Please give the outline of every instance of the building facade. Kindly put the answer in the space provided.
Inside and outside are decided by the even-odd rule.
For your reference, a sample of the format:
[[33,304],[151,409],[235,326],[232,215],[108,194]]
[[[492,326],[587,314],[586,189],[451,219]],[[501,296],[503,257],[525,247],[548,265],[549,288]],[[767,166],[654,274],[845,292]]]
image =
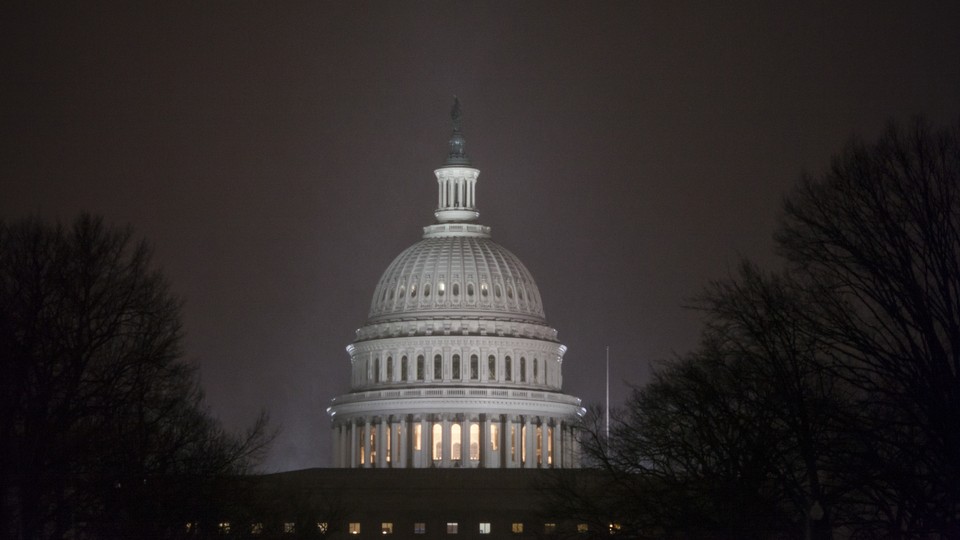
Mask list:
[[434,224],[424,227],[422,239],[398,255],[384,272],[374,291],[368,318],[347,350],[351,364],[351,392],[335,398],[328,409],[333,425],[333,467],[350,468],[573,468],[580,463],[573,430],[584,412],[579,399],[562,393],[562,362],[566,348],[557,341],[557,331],[547,324],[538,288],[529,271],[514,254],[491,240],[491,228],[478,223],[476,191],[479,173],[466,156],[458,101],[452,111],[453,131],[445,164],[434,172],[438,188]]

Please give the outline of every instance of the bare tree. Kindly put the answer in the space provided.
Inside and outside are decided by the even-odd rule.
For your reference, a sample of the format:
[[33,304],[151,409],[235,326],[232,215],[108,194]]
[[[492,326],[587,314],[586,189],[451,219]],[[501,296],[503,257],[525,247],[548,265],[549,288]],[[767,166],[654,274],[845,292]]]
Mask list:
[[905,127],[892,124],[876,144],[851,143],[820,178],[805,177],[785,204],[785,216],[777,238],[783,255],[792,263],[792,271],[819,301],[809,317],[819,336],[829,344],[837,374],[859,390],[860,420],[869,442],[850,481],[861,484],[862,521],[857,525],[869,535],[888,534],[894,537],[924,537],[930,534],[960,536],[960,330],[960,135],[957,128],[936,130],[920,119]]
[[172,490],[172,478],[204,478],[243,471],[256,460],[269,439],[263,416],[244,437],[229,435],[202,409],[202,396],[191,367],[180,361],[180,305],[160,274],[151,269],[147,244],[133,243],[131,231],[107,228],[99,218],[83,215],[70,227],[46,225],[35,219],[0,226],[0,371],[0,401],[0,534],[14,538],[57,538],[84,531],[101,536],[159,536],[158,517],[192,500],[186,494],[202,492],[202,482],[194,481],[190,489]]

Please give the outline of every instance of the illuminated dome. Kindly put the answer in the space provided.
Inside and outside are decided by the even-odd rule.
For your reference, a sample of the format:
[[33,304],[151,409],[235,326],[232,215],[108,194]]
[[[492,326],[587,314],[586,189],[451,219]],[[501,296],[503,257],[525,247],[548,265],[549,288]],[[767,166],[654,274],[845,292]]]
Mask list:
[[351,392],[336,398],[328,409],[334,428],[334,467],[411,467],[542,468],[577,467],[579,462],[574,429],[584,412],[579,399],[562,393],[562,363],[566,347],[558,342],[556,330],[547,325],[538,288],[530,272],[514,254],[491,240],[489,227],[473,223],[479,216],[476,206],[476,185],[480,170],[473,168],[464,151],[465,142],[460,129],[459,101],[453,109],[454,131],[447,160],[435,173],[438,185],[436,223],[423,228],[423,238],[399,254],[384,272],[375,289],[367,322],[357,332],[356,340],[347,347],[351,364]]
[[[489,228],[480,226],[446,224],[426,227],[424,239],[402,252],[390,265],[381,278],[375,291],[369,315],[369,322],[434,317],[466,316],[490,319],[503,318],[546,323],[537,287],[529,271],[514,254],[489,239]],[[476,234],[466,235],[472,229]],[[461,229],[453,233],[449,229]]]

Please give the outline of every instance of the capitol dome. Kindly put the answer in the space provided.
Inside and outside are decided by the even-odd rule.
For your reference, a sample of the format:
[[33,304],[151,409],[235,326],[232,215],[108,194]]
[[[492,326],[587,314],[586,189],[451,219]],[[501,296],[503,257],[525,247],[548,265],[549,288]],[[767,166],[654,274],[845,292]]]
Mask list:
[[430,317],[468,316],[492,319],[502,317],[546,323],[538,289],[529,271],[515,255],[489,239],[489,227],[463,224],[447,224],[426,227],[424,239],[402,252],[385,271],[375,290],[369,314],[369,322]]
[[578,461],[574,428],[584,412],[579,399],[561,393],[564,346],[557,341],[557,331],[547,325],[539,291],[531,274],[515,254],[491,240],[491,228],[477,224],[476,187],[479,174],[464,153],[465,142],[461,132],[459,102],[454,102],[454,130],[446,163],[435,171],[438,187],[436,223],[424,227],[422,239],[399,254],[388,267],[374,289],[368,319],[347,349],[351,364],[351,392],[335,398],[329,410],[334,430],[334,467],[439,467],[546,468],[575,467]]

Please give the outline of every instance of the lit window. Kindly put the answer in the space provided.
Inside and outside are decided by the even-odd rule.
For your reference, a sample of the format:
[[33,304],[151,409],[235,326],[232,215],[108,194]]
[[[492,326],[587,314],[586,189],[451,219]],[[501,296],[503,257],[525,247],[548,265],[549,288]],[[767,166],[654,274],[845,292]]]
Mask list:
[[381,523],[381,533],[382,535],[386,535],[393,534],[393,524],[389,522],[385,522]]
[[218,525],[218,532],[221,534],[230,534],[231,527],[230,522],[220,522]]
[[415,298],[417,294],[417,287],[416,283],[410,285],[410,296],[411,298]]
[[488,358],[488,374],[487,379],[493,381],[491,380],[496,380],[496,357],[491,354]]
[[499,426],[496,424],[490,424],[490,450],[495,452],[499,450]]
[[425,534],[426,530],[425,523],[423,522],[417,522],[415,523],[414,524],[414,534],[418,534],[419,535]]
[[458,523],[454,522],[447,522],[446,526],[447,532],[447,534],[458,534]]
[[553,445],[554,427],[547,427],[547,464],[552,466],[553,462],[553,451],[554,453]]
[[350,522],[348,526],[348,533],[351,535],[359,535],[361,531],[360,523],[358,522]]
[[442,450],[443,440],[442,427],[440,423],[434,423],[432,428],[433,436],[433,453],[432,458],[434,461],[438,461],[442,459]]
[[522,534],[524,530],[523,523],[520,523],[516,522],[511,524],[511,532],[515,534]]
[[195,531],[197,527],[197,523],[193,522],[187,522],[185,525],[185,531],[188,535],[189,534]]
[[470,376],[471,380],[479,380],[479,360],[477,355],[471,355],[470,362]]
[[451,424],[451,459],[457,461],[461,459],[461,428],[460,424]]
[[441,380],[442,376],[442,356],[438,353],[434,358],[434,364],[433,375],[435,380]]
[[329,531],[329,526],[328,522],[319,522],[315,525],[317,525],[317,530],[319,534],[323,535],[328,533]]
[[580,523],[578,524],[577,525],[577,532],[581,534],[585,534],[589,532],[589,528],[588,524],[584,523]]
[[285,522],[283,526],[283,532],[287,534],[295,534],[296,530],[295,523],[293,522]]
[[544,526],[544,534],[549,535],[557,534],[556,533],[556,527],[557,529],[556,523],[545,523]]
[[439,281],[437,287],[437,292],[438,296],[443,296],[445,292],[445,285],[443,281]]
[[486,283],[481,283],[481,296],[483,297],[487,297],[488,295],[488,288]]
[[458,354],[454,354],[452,358],[452,379],[456,380],[460,380],[460,357]]
[[480,428],[479,424],[470,424],[469,432],[470,440],[470,461],[479,461],[479,453]]
[[422,428],[420,423],[414,424],[413,437],[414,437],[413,441],[413,449],[417,451],[421,450],[421,446]]
[[250,531],[251,535],[261,535],[263,532],[263,524],[258,522],[251,525]]
[[491,526],[492,525],[488,522],[483,522],[479,523],[479,534],[490,534]]
[[621,524],[617,522],[613,522],[608,525],[609,534],[611,535],[615,535],[620,533],[621,529]]

